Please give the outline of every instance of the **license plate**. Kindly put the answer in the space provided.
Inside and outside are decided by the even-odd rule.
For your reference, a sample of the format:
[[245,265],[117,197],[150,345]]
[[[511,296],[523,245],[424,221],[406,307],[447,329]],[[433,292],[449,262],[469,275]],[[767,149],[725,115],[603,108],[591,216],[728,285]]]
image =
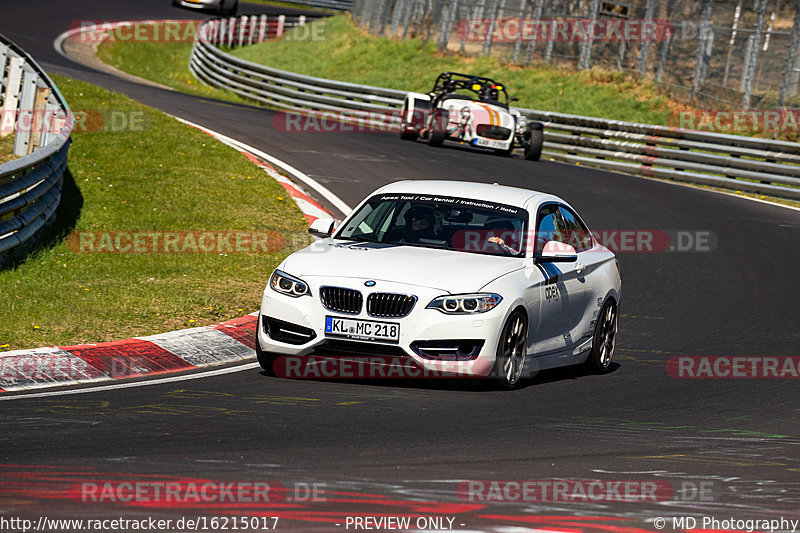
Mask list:
[[329,316],[326,316],[325,327],[325,333],[327,337],[340,337],[360,340],[386,342],[397,343],[399,340],[399,324],[393,323],[369,321]]
[[488,139],[480,137],[476,137],[475,143],[477,146],[493,148],[505,148],[507,142],[496,140]]

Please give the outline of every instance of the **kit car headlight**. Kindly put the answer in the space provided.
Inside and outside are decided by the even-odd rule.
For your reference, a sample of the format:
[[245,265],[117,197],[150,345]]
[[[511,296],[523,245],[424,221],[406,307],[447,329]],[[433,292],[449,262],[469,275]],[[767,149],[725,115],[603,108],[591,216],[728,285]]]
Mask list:
[[276,269],[272,275],[269,282],[270,287],[277,292],[293,297],[298,297],[311,294],[308,286],[305,282],[298,278]]
[[431,309],[435,309],[446,314],[471,314],[487,312],[495,307],[501,302],[502,298],[500,295],[492,293],[477,293],[475,294],[468,294],[441,296],[433,300],[426,308]]

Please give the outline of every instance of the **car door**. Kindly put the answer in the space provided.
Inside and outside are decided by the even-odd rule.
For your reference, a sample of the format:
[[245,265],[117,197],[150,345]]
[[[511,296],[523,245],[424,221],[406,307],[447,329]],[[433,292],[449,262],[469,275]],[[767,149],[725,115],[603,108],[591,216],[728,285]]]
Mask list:
[[[580,259],[576,262],[544,263],[537,261],[536,265],[545,279],[540,286],[540,309],[534,341],[534,354],[539,355],[574,348],[581,342],[581,324],[587,301],[586,280],[581,267]],[[535,251],[540,252],[547,241],[554,241],[569,244],[572,236],[568,230],[568,226],[557,203],[548,203],[542,205],[538,211],[535,236]]]

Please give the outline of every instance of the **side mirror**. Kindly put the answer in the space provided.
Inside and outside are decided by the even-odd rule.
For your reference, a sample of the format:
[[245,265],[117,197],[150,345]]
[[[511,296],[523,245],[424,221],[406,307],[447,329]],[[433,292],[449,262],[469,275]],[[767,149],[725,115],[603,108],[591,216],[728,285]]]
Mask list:
[[573,246],[563,243],[555,241],[548,241],[544,246],[542,252],[536,255],[536,259],[542,263],[567,262],[573,262],[577,261],[577,252]]
[[327,217],[317,219],[309,226],[308,232],[315,237],[324,238],[330,237],[332,234],[334,229],[335,219]]

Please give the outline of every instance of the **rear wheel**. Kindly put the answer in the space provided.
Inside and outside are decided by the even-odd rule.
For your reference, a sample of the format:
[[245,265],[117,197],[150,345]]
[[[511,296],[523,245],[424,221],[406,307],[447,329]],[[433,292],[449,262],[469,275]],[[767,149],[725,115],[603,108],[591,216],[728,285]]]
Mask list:
[[537,129],[529,129],[527,143],[524,150],[524,156],[526,160],[534,161],[538,161],[540,158],[543,146],[543,130]]
[[493,371],[493,377],[497,379],[500,388],[507,389],[512,389],[516,387],[522,374],[526,356],[527,346],[527,321],[521,310],[515,310],[509,317],[502,330]]
[[604,306],[598,318],[595,328],[592,349],[585,363],[585,367],[589,372],[601,374],[607,372],[611,364],[614,352],[617,330],[617,309],[616,304],[613,299],[609,299]]

